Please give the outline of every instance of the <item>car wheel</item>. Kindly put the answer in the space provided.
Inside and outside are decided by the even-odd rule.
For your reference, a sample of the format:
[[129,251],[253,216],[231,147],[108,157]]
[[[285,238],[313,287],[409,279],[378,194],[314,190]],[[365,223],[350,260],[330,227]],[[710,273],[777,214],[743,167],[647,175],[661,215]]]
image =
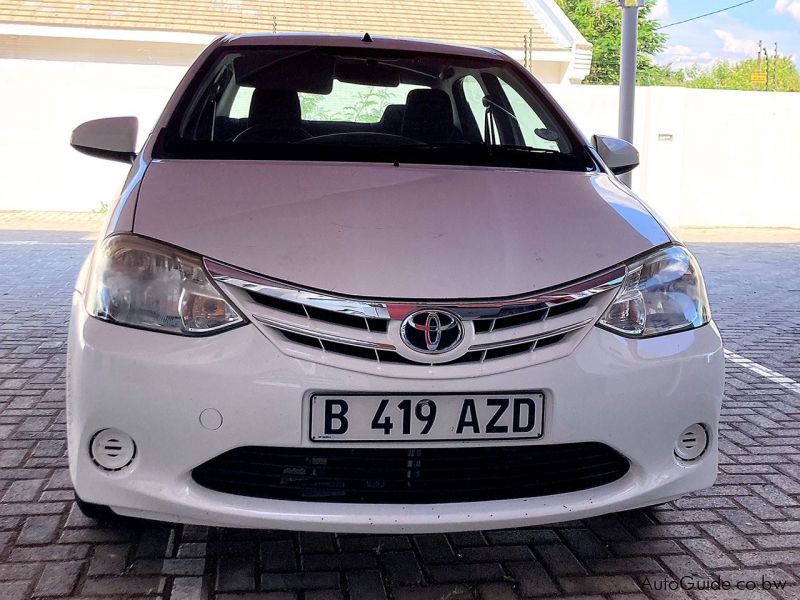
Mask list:
[[122,522],[128,519],[113,512],[108,506],[87,502],[76,496],[76,503],[81,512],[87,517],[101,522],[110,523],[117,523]]

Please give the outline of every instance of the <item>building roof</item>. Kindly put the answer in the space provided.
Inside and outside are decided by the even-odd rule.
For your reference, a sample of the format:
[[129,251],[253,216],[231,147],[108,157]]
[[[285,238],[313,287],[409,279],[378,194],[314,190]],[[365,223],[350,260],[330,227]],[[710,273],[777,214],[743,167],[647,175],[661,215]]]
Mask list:
[[454,43],[493,47],[507,50],[523,48],[525,35],[531,36],[533,50],[558,50],[569,46],[558,35],[554,35],[534,9],[538,0],[136,0],[0,0],[0,23],[91,28],[126,29],[200,33],[287,32],[357,33],[369,32],[376,35],[436,39]]

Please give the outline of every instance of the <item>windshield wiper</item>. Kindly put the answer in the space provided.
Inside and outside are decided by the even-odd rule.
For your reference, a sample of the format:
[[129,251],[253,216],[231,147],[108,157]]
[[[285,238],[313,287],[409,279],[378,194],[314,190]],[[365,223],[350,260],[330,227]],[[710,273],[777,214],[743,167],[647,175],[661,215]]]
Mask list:
[[563,156],[565,154],[560,151],[551,149],[533,147],[524,145],[502,144],[493,145],[494,150],[515,151],[531,153],[553,155]]
[[439,155],[444,164],[480,165],[491,166],[543,167],[547,165],[560,164],[571,161],[574,157],[559,151],[525,146],[496,144],[488,145],[482,142],[464,143],[428,143],[420,142],[419,144],[400,146],[391,149],[386,158],[395,166],[405,163],[413,163],[415,155],[427,162],[432,159],[426,157]]
[[486,144],[485,142],[461,143],[456,142],[450,143],[432,143],[420,142],[416,144],[410,144],[401,148],[432,150],[476,150],[481,149],[486,151],[490,154],[494,152],[503,151],[561,156],[566,156],[566,154],[558,150],[533,147],[525,145],[505,144]]

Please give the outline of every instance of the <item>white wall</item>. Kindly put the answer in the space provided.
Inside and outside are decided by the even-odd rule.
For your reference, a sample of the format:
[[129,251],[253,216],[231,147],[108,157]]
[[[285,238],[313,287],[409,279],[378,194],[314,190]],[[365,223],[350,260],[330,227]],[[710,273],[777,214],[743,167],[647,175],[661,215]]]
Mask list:
[[185,70],[182,66],[0,59],[0,79],[4,91],[0,96],[0,173],[0,210],[54,210],[87,211],[100,209],[102,203],[112,204],[116,198],[128,169],[127,165],[92,158],[78,153],[69,147],[71,130],[84,121],[99,117],[134,115],[140,118],[140,143],[149,131]]
[[[800,94],[714,91],[677,88],[638,88],[637,93],[635,141],[642,154],[642,165],[634,173],[634,188],[673,226],[745,226],[800,227],[800,189],[796,168],[800,135]],[[42,60],[0,59],[0,81],[4,82],[0,103],[0,210],[92,210],[115,200],[127,169],[125,165],[94,159],[77,153],[69,147],[70,130],[85,120],[107,116],[138,115],[142,142],[183,73],[184,66]],[[551,90],[588,136],[594,133],[617,133],[617,89],[609,86],[552,85]],[[672,140],[659,140],[659,135],[672,135]]]
[[[634,172],[633,187],[671,226],[730,227],[800,227],[800,181],[797,170],[800,157],[800,94],[637,87],[636,98],[634,142],[641,152],[642,165]],[[588,137],[595,132],[616,135],[618,90],[611,86],[550,86],[551,91]]]
[[[14,55],[37,55],[43,59],[0,58],[0,80],[4,83],[0,101],[0,210],[42,210],[91,211],[114,202],[128,169],[127,165],[92,158],[78,153],[69,147],[71,131],[82,122],[95,118],[133,115],[139,118],[139,144],[143,142],[186,69],[203,46],[187,46],[183,54],[161,44],[156,51],[149,52],[140,44],[128,50],[118,42],[108,43],[96,40],[85,40],[87,48],[70,39],[66,45],[72,54],[108,57],[109,62],[95,62],[80,60],[54,60],[48,57],[66,53],[64,40],[49,39],[34,46],[14,47]],[[556,82],[562,78],[563,65],[556,64],[554,74],[547,75],[550,63],[545,63],[542,75]]]

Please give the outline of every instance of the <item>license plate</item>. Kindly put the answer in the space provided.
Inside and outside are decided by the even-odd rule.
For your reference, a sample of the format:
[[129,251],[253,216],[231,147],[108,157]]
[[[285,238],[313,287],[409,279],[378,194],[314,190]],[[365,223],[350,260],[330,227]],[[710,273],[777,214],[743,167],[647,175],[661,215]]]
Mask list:
[[310,433],[312,441],[395,441],[418,440],[432,441],[494,439],[526,439],[542,437],[544,396],[541,392],[532,393],[457,395],[315,395],[311,396]]

